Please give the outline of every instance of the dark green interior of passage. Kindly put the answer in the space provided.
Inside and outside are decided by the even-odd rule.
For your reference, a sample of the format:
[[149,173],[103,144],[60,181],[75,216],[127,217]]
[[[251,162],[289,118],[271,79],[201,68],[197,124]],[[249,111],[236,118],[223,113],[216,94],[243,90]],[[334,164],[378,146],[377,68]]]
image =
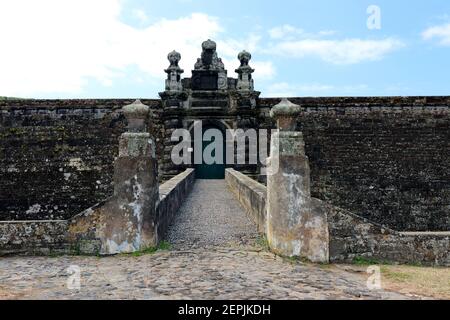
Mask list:
[[[218,161],[221,163],[206,164],[204,160],[202,155],[202,164],[195,164],[195,173],[197,179],[225,179],[225,167],[226,151],[224,133],[222,129],[218,127],[210,125],[211,126],[204,126],[202,129],[202,137],[203,137],[206,130],[211,129],[217,129],[221,132],[222,136],[223,153],[223,157],[222,161]],[[202,154],[207,146],[216,142],[214,141],[206,141],[202,139]],[[212,156],[215,156],[216,149],[212,152]],[[219,145],[215,146],[218,147]]]

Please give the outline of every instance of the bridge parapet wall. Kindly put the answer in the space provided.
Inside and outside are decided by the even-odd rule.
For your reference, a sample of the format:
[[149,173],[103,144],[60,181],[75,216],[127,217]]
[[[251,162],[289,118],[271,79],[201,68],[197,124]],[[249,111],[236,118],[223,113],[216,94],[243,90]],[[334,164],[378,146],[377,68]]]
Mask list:
[[[373,222],[363,217],[315,198],[311,198],[312,208],[326,210],[330,242],[329,246],[330,262],[351,262],[357,258],[363,258],[384,262],[412,263],[416,264],[442,266],[450,266],[450,232],[398,232],[387,227]],[[258,226],[259,232],[265,235],[267,190],[266,186],[233,169],[226,169],[226,180],[230,189],[244,207],[251,218]]]
[[267,210],[266,206],[267,188],[263,185],[240,172],[233,169],[226,169],[225,178],[230,190],[244,207],[251,220],[257,225],[259,233],[265,234],[266,218],[266,214]]
[[[102,212],[108,209],[107,204],[114,202],[114,196],[99,203],[68,220],[11,221],[0,221],[0,256],[9,254],[38,255],[79,254],[96,255],[100,253],[101,242],[96,233],[96,229],[101,220]],[[181,204],[190,191],[195,180],[194,169],[189,169],[159,186],[160,199],[157,210],[157,240],[161,240]]]
[[164,236],[178,211],[187,196],[192,189],[195,179],[195,169],[187,169],[182,173],[167,181],[167,182],[160,186],[159,190],[160,194],[160,199],[157,210],[158,218],[157,217],[158,225],[158,239],[161,240]]

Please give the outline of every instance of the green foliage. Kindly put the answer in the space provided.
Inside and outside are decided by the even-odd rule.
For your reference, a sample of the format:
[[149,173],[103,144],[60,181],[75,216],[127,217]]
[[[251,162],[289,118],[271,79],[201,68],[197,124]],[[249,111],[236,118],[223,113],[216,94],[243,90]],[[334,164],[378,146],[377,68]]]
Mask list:
[[371,258],[370,258],[358,256],[353,259],[353,264],[358,265],[366,266],[371,265],[381,265],[379,264],[389,265],[393,263],[386,261],[381,261]]
[[413,275],[405,272],[400,272],[388,270],[387,268],[382,268],[381,270],[383,274],[394,280],[400,281],[402,282],[406,282],[413,279]]
[[255,242],[257,246],[262,248],[264,250],[269,251],[269,244],[266,236],[264,235],[260,235],[256,240]]
[[168,241],[161,241],[158,246],[158,250],[165,251],[167,251],[171,250],[172,246],[171,245]]
[[[296,256],[291,256],[293,257],[285,257],[285,259],[289,262],[293,264],[295,264],[299,262],[302,262],[302,259],[301,258]],[[303,262],[305,262],[304,260]]]
[[167,251],[171,250],[171,246],[172,247],[170,243],[166,241],[161,241],[157,247],[150,247],[146,249],[132,253],[130,254],[135,257],[139,257],[145,255],[150,255],[155,253],[158,251]]
[[149,247],[149,248],[139,251],[137,251],[130,254],[135,257],[141,257],[139,256],[154,254],[157,250],[157,248],[155,247]]

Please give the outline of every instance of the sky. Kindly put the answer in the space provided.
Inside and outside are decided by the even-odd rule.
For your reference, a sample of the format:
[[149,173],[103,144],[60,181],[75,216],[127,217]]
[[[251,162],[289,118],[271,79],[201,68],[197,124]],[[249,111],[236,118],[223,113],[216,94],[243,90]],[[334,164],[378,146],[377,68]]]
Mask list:
[[0,96],[32,98],[158,98],[158,92],[164,91],[164,69],[168,67],[167,54],[174,49],[181,53],[180,65],[185,71],[184,76],[188,78],[201,51],[201,43],[209,38],[217,42],[217,53],[224,61],[229,77],[236,77],[235,69],[240,65],[236,55],[244,49],[253,54],[250,65],[254,68],[255,89],[262,92],[263,97],[322,96],[367,96],[450,95],[450,0],[411,1],[403,0],[244,0],[178,0],[164,1],[140,0],[0,0]]

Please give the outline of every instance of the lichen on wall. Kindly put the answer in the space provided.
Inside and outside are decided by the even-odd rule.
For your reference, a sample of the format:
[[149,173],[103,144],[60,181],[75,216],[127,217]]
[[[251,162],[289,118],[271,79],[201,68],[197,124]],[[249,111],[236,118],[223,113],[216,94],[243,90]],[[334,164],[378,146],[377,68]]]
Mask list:
[[[66,219],[71,217],[112,195],[113,191],[112,181],[114,160],[118,152],[118,142],[120,134],[124,132],[126,122],[120,110],[129,100],[28,100],[10,100],[0,101],[0,220],[25,220]],[[159,106],[159,100],[150,100],[145,102],[154,108]]]
[[[416,231],[450,231],[450,97],[342,97],[340,98],[289,98],[292,102],[303,106],[303,111],[298,117],[297,129],[303,132],[311,170],[311,191],[313,196],[397,230]],[[258,105],[266,110],[280,101],[278,98],[259,100]],[[265,116],[261,116],[261,126],[272,127],[275,125]]]

